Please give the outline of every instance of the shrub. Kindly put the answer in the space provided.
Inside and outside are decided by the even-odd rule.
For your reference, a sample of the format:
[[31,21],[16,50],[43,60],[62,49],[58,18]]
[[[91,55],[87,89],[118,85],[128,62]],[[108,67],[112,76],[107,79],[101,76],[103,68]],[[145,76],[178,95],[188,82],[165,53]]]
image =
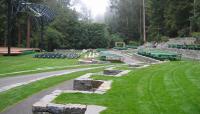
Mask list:
[[189,35],[190,29],[188,28],[184,28],[178,31],[178,35],[181,37],[185,37]]
[[46,42],[45,40],[46,46],[46,50],[50,51],[54,51],[52,50],[60,47],[61,44],[62,46],[62,41],[64,36],[58,31],[50,27],[49,26],[47,30],[46,31],[46,35],[45,33],[46,37],[45,35],[46,39],[45,38]]
[[200,32],[193,32],[192,35],[192,37],[199,38],[200,38]]
[[133,46],[139,46],[139,42],[134,41],[130,41],[128,44],[128,45]]
[[160,39],[161,42],[165,42],[169,41],[169,37],[165,36],[161,36]]
[[194,43],[199,44],[200,44],[200,32],[193,32],[192,35],[192,37],[196,38],[196,42]]

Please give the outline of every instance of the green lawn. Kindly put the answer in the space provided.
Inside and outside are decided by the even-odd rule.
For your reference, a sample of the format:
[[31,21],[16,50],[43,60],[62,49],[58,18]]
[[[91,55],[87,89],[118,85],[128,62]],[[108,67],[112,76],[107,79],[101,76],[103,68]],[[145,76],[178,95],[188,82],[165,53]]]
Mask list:
[[200,114],[200,62],[180,61],[175,62],[171,62],[158,65],[154,65],[150,67],[142,69],[138,69],[134,70],[125,77],[115,78],[107,77],[101,76],[103,77],[97,76],[93,78],[98,79],[111,79],[114,81],[112,85],[112,89],[107,92],[107,93],[103,95],[93,94],[63,94],[58,97],[54,102],[64,104],[68,103],[93,104],[109,107],[101,114]]
[[35,70],[37,68],[51,67],[56,66],[62,66],[73,65],[78,64],[78,59],[40,59],[31,57],[34,55],[22,55],[20,56],[10,56],[12,57],[6,56],[0,56],[0,74],[2,74],[10,72],[15,72],[27,70]]
[[[43,59],[33,58],[32,55],[23,55],[21,56],[12,56],[10,57],[0,56],[0,78],[4,77],[20,75],[27,74],[37,73],[50,71],[59,70],[67,69],[82,68],[96,66],[101,66],[99,65],[90,65],[72,66],[75,65],[79,65],[78,63],[78,59]],[[64,68],[59,68],[59,67],[63,67]],[[21,72],[21,71],[25,71],[26,72]],[[7,74],[7,73],[11,73],[12,74]],[[57,67],[55,68],[53,68],[53,67]],[[52,68],[51,70],[51,66]],[[32,70],[34,71],[31,71]],[[17,72],[19,73],[16,73]]]
[[130,67],[128,66],[130,65],[122,65],[118,67],[113,68],[116,70],[134,70],[136,68]]
[[85,74],[89,72],[99,72],[103,70],[105,68],[100,68],[96,69],[84,71],[73,73],[66,75],[55,77],[53,77],[41,80],[27,85],[14,88],[5,92],[0,93],[0,112],[4,110],[10,106],[15,104],[23,100],[32,95],[50,87],[56,86],[56,85],[66,81],[80,76]]

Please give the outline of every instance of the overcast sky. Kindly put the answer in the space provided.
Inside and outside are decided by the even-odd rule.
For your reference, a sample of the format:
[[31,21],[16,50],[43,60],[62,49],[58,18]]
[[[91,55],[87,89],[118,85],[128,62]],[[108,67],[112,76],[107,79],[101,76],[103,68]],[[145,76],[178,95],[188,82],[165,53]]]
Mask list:
[[[104,14],[106,11],[107,6],[108,8],[109,0],[81,0],[78,2],[85,4],[85,5],[91,12],[93,18],[99,15],[104,15]],[[78,6],[76,7],[77,11],[81,9],[78,8],[80,7]]]

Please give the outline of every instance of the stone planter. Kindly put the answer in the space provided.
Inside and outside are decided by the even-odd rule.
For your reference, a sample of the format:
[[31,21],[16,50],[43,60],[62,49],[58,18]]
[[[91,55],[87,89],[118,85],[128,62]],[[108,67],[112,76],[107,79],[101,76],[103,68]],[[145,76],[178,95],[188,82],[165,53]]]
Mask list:
[[98,87],[99,89],[100,85],[104,82],[100,81],[93,80],[87,79],[89,80],[74,80],[74,90],[87,91],[95,91]]
[[100,112],[106,109],[106,107],[93,105],[71,104],[56,104],[51,102],[55,99],[55,98],[63,93],[76,93],[91,94],[95,94],[93,93],[99,94],[103,94],[108,90],[111,88],[112,81],[105,81],[97,80],[93,80],[89,77],[93,74],[92,73],[88,73],[88,74],[82,76],[74,80],[74,90],[62,90],[64,91],[58,90],[54,91],[53,93],[44,97],[39,101],[35,103],[32,107],[32,110],[33,114],[100,114]]
[[121,70],[117,70],[107,69],[103,71],[103,74],[106,75],[116,75],[122,72]]
[[70,104],[66,105],[56,104],[50,103],[45,106],[41,105],[43,104],[37,103],[39,104],[35,104],[32,109],[33,110],[33,114],[85,114],[86,110],[87,109],[85,105],[74,104]]

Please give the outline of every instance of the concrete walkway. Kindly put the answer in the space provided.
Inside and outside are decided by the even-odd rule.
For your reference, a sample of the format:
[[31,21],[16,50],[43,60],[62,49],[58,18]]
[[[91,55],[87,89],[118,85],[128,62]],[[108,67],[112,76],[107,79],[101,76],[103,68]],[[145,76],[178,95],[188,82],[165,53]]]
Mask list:
[[[19,103],[13,106],[12,106],[3,112],[0,113],[1,114],[32,114],[32,105],[36,102],[38,101],[45,96],[52,93],[53,91],[58,90],[73,90],[73,80],[70,80],[63,83],[59,84],[55,86],[42,91],[33,95]],[[0,85],[2,85],[2,87],[10,84],[13,84],[21,82],[27,81],[40,77],[48,77],[46,76],[50,75],[54,76],[53,75],[57,76],[59,74],[67,74],[80,71],[84,71],[86,70],[100,68],[105,67],[105,66],[99,66],[101,67],[84,68],[80,69],[76,69],[66,70],[50,72],[46,73],[42,73],[30,75],[15,77],[5,78],[0,80],[0,82],[4,82]],[[108,66],[106,66],[107,67],[111,67],[112,65]],[[5,82],[2,81],[7,81],[7,85]]]
[[141,63],[141,61],[139,61],[136,59],[134,59],[130,56],[123,53],[121,52],[123,51],[109,51],[112,53],[123,57],[123,62],[127,64],[137,63]]
[[[58,76],[66,74],[69,74],[74,72],[83,71],[91,69],[100,68],[100,67],[93,67],[91,68],[84,68],[74,69],[66,70],[56,71],[41,73],[27,75],[12,77],[0,78],[0,92],[6,91],[15,87],[28,84],[36,81],[51,77]],[[102,67],[104,66],[100,66]]]
[[155,59],[143,56],[139,55],[135,53],[131,54],[132,55],[126,54],[121,51],[115,50],[117,51],[111,51],[111,53],[121,56],[124,58],[123,62],[127,64],[131,64],[144,63],[156,63],[161,61]]
[[54,87],[50,88],[46,90],[44,90],[26,99],[18,104],[15,105],[11,107],[5,111],[1,113],[0,114],[32,114],[32,105],[36,102],[37,102],[43,97],[46,95],[51,94],[53,91],[58,90],[72,90],[73,88],[73,80],[69,80],[71,81],[67,81]]

